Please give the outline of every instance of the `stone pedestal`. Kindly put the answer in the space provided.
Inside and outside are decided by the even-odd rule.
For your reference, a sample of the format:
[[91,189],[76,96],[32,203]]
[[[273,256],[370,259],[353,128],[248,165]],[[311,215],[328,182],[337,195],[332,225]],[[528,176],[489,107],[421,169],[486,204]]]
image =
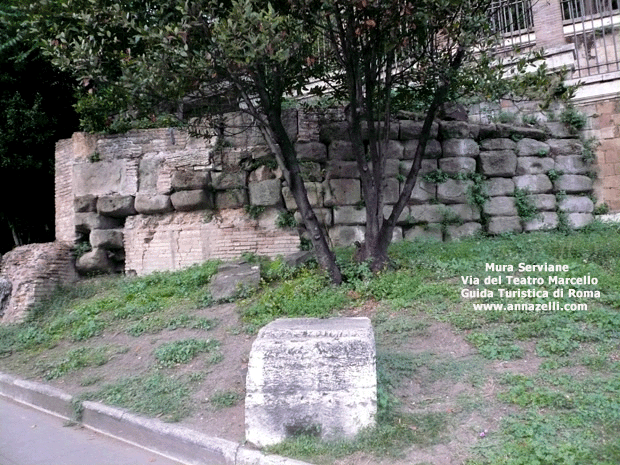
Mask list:
[[326,440],[341,438],[352,438],[363,428],[374,425],[376,410],[376,352],[373,330],[369,318],[348,318],[314,319],[279,319],[264,327],[253,344],[249,360],[246,385],[245,418],[247,441],[261,447],[278,443],[287,438],[302,434],[311,434]]

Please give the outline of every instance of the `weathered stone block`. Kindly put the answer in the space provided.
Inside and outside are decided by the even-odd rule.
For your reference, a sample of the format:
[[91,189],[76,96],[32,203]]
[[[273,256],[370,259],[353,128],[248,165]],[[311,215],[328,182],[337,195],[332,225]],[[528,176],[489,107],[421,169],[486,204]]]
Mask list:
[[534,194],[532,195],[527,195],[526,200],[530,201],[538,210],[545,211],[552,211],[556,209],[556,199],[555,195],[551,194]]
[[573,139],[550,139],[546,141],[550,148],[550,155],[554,157],[561,156],[581,156],[583,151],[583,144],[579,140]]
[[210,183],[210,172],[204,171],[177,170],[172,173],[171,186],[175,191],[194,190],[199,190],[207,188]]
[[[306,182],[305,185],[310,204],[314,207],[322,207],[324,203],[324,191],[323,187],[325,183]],[[288,210],[296,210],[297,206],[293,194],[288,186],[284,186],[282,189],[282,194],[284,199],[285,205]]]
[[547,143],[532,139],[528,138],[525,138],[520,140],[517,144],[517,155],[521,157],[543,156],[547,156],[550,152],[550,147]]
[[445,208],[443,205],[435,204],[429,205],[416,205],[410,206],[409,210],[410,214],[410,221],[417,223],[440,223],[444,219],[445,213]]
[[480,149],[483,151],[497,151],[510,150],[515,151],[517,144],[512,139],[504,138],[500,138],[498,139],[485,139],[480,142]]
[[440,202],[445,204],[460,203],[467,203],[467,194],[468,190],[474,183],[470,180],[460,180],[448,179],[447,181],[437,185],[437,197]]
[[323,161],[327,159],[327,148],[325,144],[318,142],[299,142],[295,144],[297,156],[299,160],[319,161]]
[[430,240],[443,241],[443,237],[442,226],[441,224],[435,223],[436,224],[417,225],[409,229],[404,232],[404,239],[408,241],[421,240]]
[[[547,134],[542,130],[534,128],[498,123],[495,128],[495,132],[493,137],[500,138],[527,138],[541,141],[547,139]],[[482,126],[481,128],[481,134],[482,132]],[[490,138],[489,136],[484,138]]]
[[468,121],[469,117],[468,110],[466,106],[462,104],[451,102],[445,102],[440,108],[438,114],[440,119],[447,121]]
[[219,191],[215,192],[215,208],[218,209],[237,208],[241,208],[248,204],[248,194],[247,189],[243,188],[237,189],[230,189],[223,191]]
[[225,171],[222,172],[215,172],[211,173],[211,184],[213,189],[218,190],[237,189],[246,187],[246,171],[237,171],[235,172]]
[[576,229],[580,229],[586,226],[592,222],[594,218],[593,214],[589,213],[567,213],[567,221],[571,228]]
[[561,176],[553,182],[555,191],[563,191],[567,193],[578,193],[587,192],[591,191],[593,187],[593,183],[592,179],[586,176],[580,175],[572,175],[566,174]]
[[158,192],[158,178],[164,163],[164,156],[149,157],[145,157],[139,161],[139,190],[145,193],[149,193],[153,194]]
[[169,195],[158,194],[150,195],[152,194],[137,193],[134,206],[137,212],[141,214],[160,214],[170,212],[174,209]]
[[123,240],[123,231],[119,229],[103,229],[105,230],[95,229],[90,232],[89,239],[91,246],[95,249],[99,248],[104,249],[121,249],[124,247]]
[[351,245],[356,242],[364,242],[365,226],[359,226],[337,225],[329,229],[328,234],[334,246],[341,247],[346,247]]
[[527,190],[531,194],[541,193],[545,193],[549,192],[553,189],[553,185],[547,176],[543,174],[536,175],[527,175],[517,176],[513,178],[514,183],[516,188],[523,190]]
[[[334,223],[334,215],[331,208],[318,208],[314,207],[313,210],[320,224],[327,226],[332,226]],[[301,212],[297,211],[294,213],[294,217],[298,224],[304,224]],[[347,208],[346,206],[342,208]]]
[[114,192],[124,195],[134,195],[138,189],[138,180],[137,176],[131,174],[135,164],[133,160],[121,159],[117,160],[104,161],[92,163],[83,163],[73,166],[74,192],[74,196],[93,195],[105,195]]
[[170,197],[173,206],[175,210],[183,212],[190,211],[208,209],[214,208],[214,204],[212,194],[202,190],[186,190],[173,193]]
[[[425,151],[423,158],[428,159],[436,159],[441,157],[443,153],[441,144],[437,139],[432,139],[428,141],[426,146]],[[408,140],[403,143],[404,150],[403,151],[403,159],[410,160],[414,159],[416,151],[419,145],[419,141],[415,139],[411,140]]]
[[548,211],[546,212],[541,212],[533,219],[524,223],[524,230],[527,231],[549,230],[557,228],[558,224],[558,217],[557,213]]
[[586,174],[590,169],[590,165],[584,161],[582,155],[568,155],[564,156],[558,155],[555,159],[555,169],[564,173],[565,174]]
[[449,139],[442,142],[443,157],[475,157],[479,155],[480,151],[479,146],[476,141],[469,139]]
[[342,160],[355,161],[355,157],[353,153],[352,147],[352,143],[347,141],[339,140],[335,140],[328,145],[328,155],[330,160]]
[[504,196],[513,194],[515,186],[513,179],[503,178],[493,178],[485,181],[485,185],[487,192],[490,196]]
[[445,206],[445,210],[448,212],[451,212],[455,215],[462,221],[466,223],[480,220],[480,212],[479,207],[468,204],[455,204]]
[[134,196],[110,195],[106,196],[102,196],[97,199],[97,210],[99,214],[116,218],[125,218],[125,217],[137,214],[134,205],[135,200]]
[[74,200],[74,212],[78,213],[95,212],[97,211],[97,197],[93,195],[86,195],[84,196],[76,197]]
[[575,213],[592,213],[594,209],[594,205],[591,199],[587,197],[579,196],[567,196],[560,201],[558,206],[561,211]]
[[439,169],[449,174],[472,173],[476,172],[476,161],[474,158],[464,157],[455,157],[451,158],[444,158],[439,160]]
[[90,233],[91,230],[98,229],[114,229],[122,226],[122,220],[120,219],[101,215],[91,212],[86,213],[76,213],[75,218],[75,231],[83,233]]
[[[264,165],[261,165],[250,173],[248,176],[247,182],[259,182],[274,179],[278,177],[275,171],[269,167]],[[246,187],[243,185],[239,187]]]
[[442,121],[439,126],[439,137],[442,139],[477,139],[479,135],[479,124],[471,124],[465,121]]
[[[404,140],[419,139],[421,134],[423,123],[422,121],[404,120],[400,120],[400,134],[399,136],[400,140]],[[430,136],[431,139],[435,139],[438,137],[439,127],[438,122],[433,122],[431,127]]]
[[573,138],[574,136],[569,129],[565,123],[559,122],[546,121],[542,123],[543,127],[547,130],[548,133],[553,135],[553,137],[561,139],[569,138]]
[[260,266],[246,263],[237,264],[235,263],[229,263],[218,266],[218,271],[209,284],[209,290],[214,301],[221,301],[233,298],[242,291],[249,289],[254,289],[258,287],[260,283]]
[[459,225],[448,225],[446,231],[446,237],[451,240],[457,240],[459,239],[473,236],[479,233],[482,229],[481,224],[476,222],[469,222]]
[[359,173],[356,161],[330,160],[327,165],[326,170],[326,176],[329,178],[359,178]]
[[246,440],[260,447],[271,445],[303,433],[315,434],[324,440],[333,440],[341,438],[353,438],[359,431],[374,424],[376,412],[376,354],[374,336],[369,318],[334,318],[330,319],[279,319],[262,328],[253,344],[249,359],[246,386],[245,415],[246,423]]
[[361,200],[361,188],[360,181],[356,179],[332,179],[327,182],[328,189],[326,189],[325,201],[324,202],[325,206],[346,205],[353,205],[358,204]]
[[250,204],[258,206],[269,206],[278,205],[282,202],[281,181],[278,179],[274,179],[253,183],[249,183],[249,194]]
[[76,268],[78,272],[82,274],[105,273],[110,273],[114,271],[114,265],[109,256],[107,251],[100,248],[96,248],[84,254],[76,260]]
[[517,156],[512,150],[505,150],[503,151],[493,151],[481,152],[480,157],[481,165],[483,174],[490,176],[513,176],[515,173],[517,165]]
[[404,148],[402,143],[398,141],[394,140],[388,140],[387,142],[383,141],[379,143],[380,149],[382,152],[384,157],[390,159],[403,159]]
[[384,185],[384,202],[387,204],[395,204],[398,200],[400,193],[400,184],[398,180],[394,178],[386,178]]
[[492,197],[484,204],[483,209],[484,212],[489,215],[506,217],[507,216],[517,216],[518,214],[515,204],[515,200],[514,197],[505,197],[500,196],[496,197]]
[[517,216],[494,216],[489,219],[487,230],[489,234],[518,233],[522,232],[523,228],[522,227],[520,218]]
[[334,224],[339,225],[362,225],[366,224],[366,212],[364,208],[357,208],[353,206],[342,206],[333,208]]
[[545,158],[537,157],[518,157],[516,175],[537,174],[545,174],[550,170],[555,168],[555,163],[552,158],[544,157]]
[[348,124],[345,122],[337,122],[321,125],[320,130],[319,137],[321,142],[326,143],[330,143],[334,141],[345,141],[350,140],[348,128]]

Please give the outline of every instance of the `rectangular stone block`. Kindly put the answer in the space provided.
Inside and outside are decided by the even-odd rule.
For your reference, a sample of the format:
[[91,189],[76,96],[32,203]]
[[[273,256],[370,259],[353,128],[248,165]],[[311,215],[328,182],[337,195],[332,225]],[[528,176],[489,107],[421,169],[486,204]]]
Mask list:
[[374,424],[377,406],[376,353],[373,330],[369,318],[343,318],[321,319],[300,318],[296,319],[279,319],[262,328],[252,346],[248,364],[245,407],[246,440],[260,447],[276,444],[286,439],[303,434],[313,434],[325,440],[354,437],[360,430]]
[[482,173],[489,176],[514,176],[517,166],[517,157],[513,150],[501,150],[499,151],[490,151],[481,153],[480,158],[482,170]]
[[332,179],[327,182],[328,189],[326,189],[325,206],[344,205],[355,205],[361,201],[361,185],[359,180],[355,179]]

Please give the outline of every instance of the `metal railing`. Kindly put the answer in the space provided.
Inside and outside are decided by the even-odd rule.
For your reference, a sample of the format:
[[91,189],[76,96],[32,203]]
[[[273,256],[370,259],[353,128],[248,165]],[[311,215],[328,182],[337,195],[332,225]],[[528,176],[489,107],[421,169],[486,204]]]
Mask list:
[[534,20],[532,11],[531,0],[496,0],[491,3],[491,21],[493,30],[501,34],[503,41],[502,49],[506,51],[517,48],[524,48],[533,45],[534,41]]
[[562,0],[563,27],[565,38],[575,44],[575,69],[573,77],[577,78],[613,72],[620,71],[620,0]]

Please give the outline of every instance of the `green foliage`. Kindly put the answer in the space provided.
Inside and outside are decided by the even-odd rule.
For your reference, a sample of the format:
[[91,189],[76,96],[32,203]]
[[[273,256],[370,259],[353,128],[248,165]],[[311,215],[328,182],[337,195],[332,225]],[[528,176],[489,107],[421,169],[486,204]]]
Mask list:
[[108,348],[80,348],[69,350],[62,359],[52,362],[47,362],[40,364],[40,369],[43,373],[44,380],[52,380],[58,378],[68,373],[80,370],[87,367],[104,365],[109,361]]
[[315,270],[301,270],[300,275],[273,288],[268,288],[260,295],[256,301],[246,306],[242,311],[243,319],[249,330],[255,330],[274,319],[282,317],[327,317],[336,309],[340,308],[348,301],[342,290],[331,287],[328,277]]
[[604,215],[608,213],[609,213],[610,209],[607,203],[604,202],[596,206],[593,213],[596,215]]
[[179,421],[190,413],[189,389],[186,381],[179,377],[172,377],[159,372],[153,374],[122,379],[113,384],[106,385],[96,392],[87,395],[86,398],[99,401],[104,403],[129,409],[134,412],[155,417],[161,418],[165,421],[174,422]]
[[161,365],[165,367],[170,367],[179,364],[185,364],[190,362],[199,354],[213,351],[219,347],[219,342],[212,339],[206,340],[186,339],[163,344],[154,350],[154,355]]
[[244,209],[247,215],[252,219],[258,219],[262,214],[265,210],[265,206],[252,205],[248,204],[244,206]]
[[546,173],[548,177],[552,182],[556,181],[559,177],[563,175],[565,173],[561,170],[550,169],[547,173]]
[[423,175],[422,179],[426,182],[433,183],[437,183],[437,184],[446,182],[450,177],[448,174],[439,169],[434,171],[433,171]]
[[293,228],[297,227],[297,221],[296,221],[293,213],[287,211],[283,211],[278,214],[276,221],[276,227],[283,229]]
[[530,198],[528,198],[529,194],[527,190],[523,189],[515,188],[513,195],[515,200],[515,206],[517,210],[518,214],[522,221],[530,221],[538,217],[539,213],[538,209]]
[[236,405],[241,401],[242,397],[238,392],[234,391],[218,391],[209,398],[212,405],[217,409],[227,408],[232,407]]
[[594,163],[596,159],[596,153],[597,147],[601,144],[595,137],[591,137],[582,141],[583,145],[582,155],[582,159],[587,163]]
[[587,118],[584,114],[580,112],[572,105],[567,105],[560,115],[560,121],[567,125],[567,126],[571,132],[576,133],[580,132],[581,130],[585,128],[587,122]]

